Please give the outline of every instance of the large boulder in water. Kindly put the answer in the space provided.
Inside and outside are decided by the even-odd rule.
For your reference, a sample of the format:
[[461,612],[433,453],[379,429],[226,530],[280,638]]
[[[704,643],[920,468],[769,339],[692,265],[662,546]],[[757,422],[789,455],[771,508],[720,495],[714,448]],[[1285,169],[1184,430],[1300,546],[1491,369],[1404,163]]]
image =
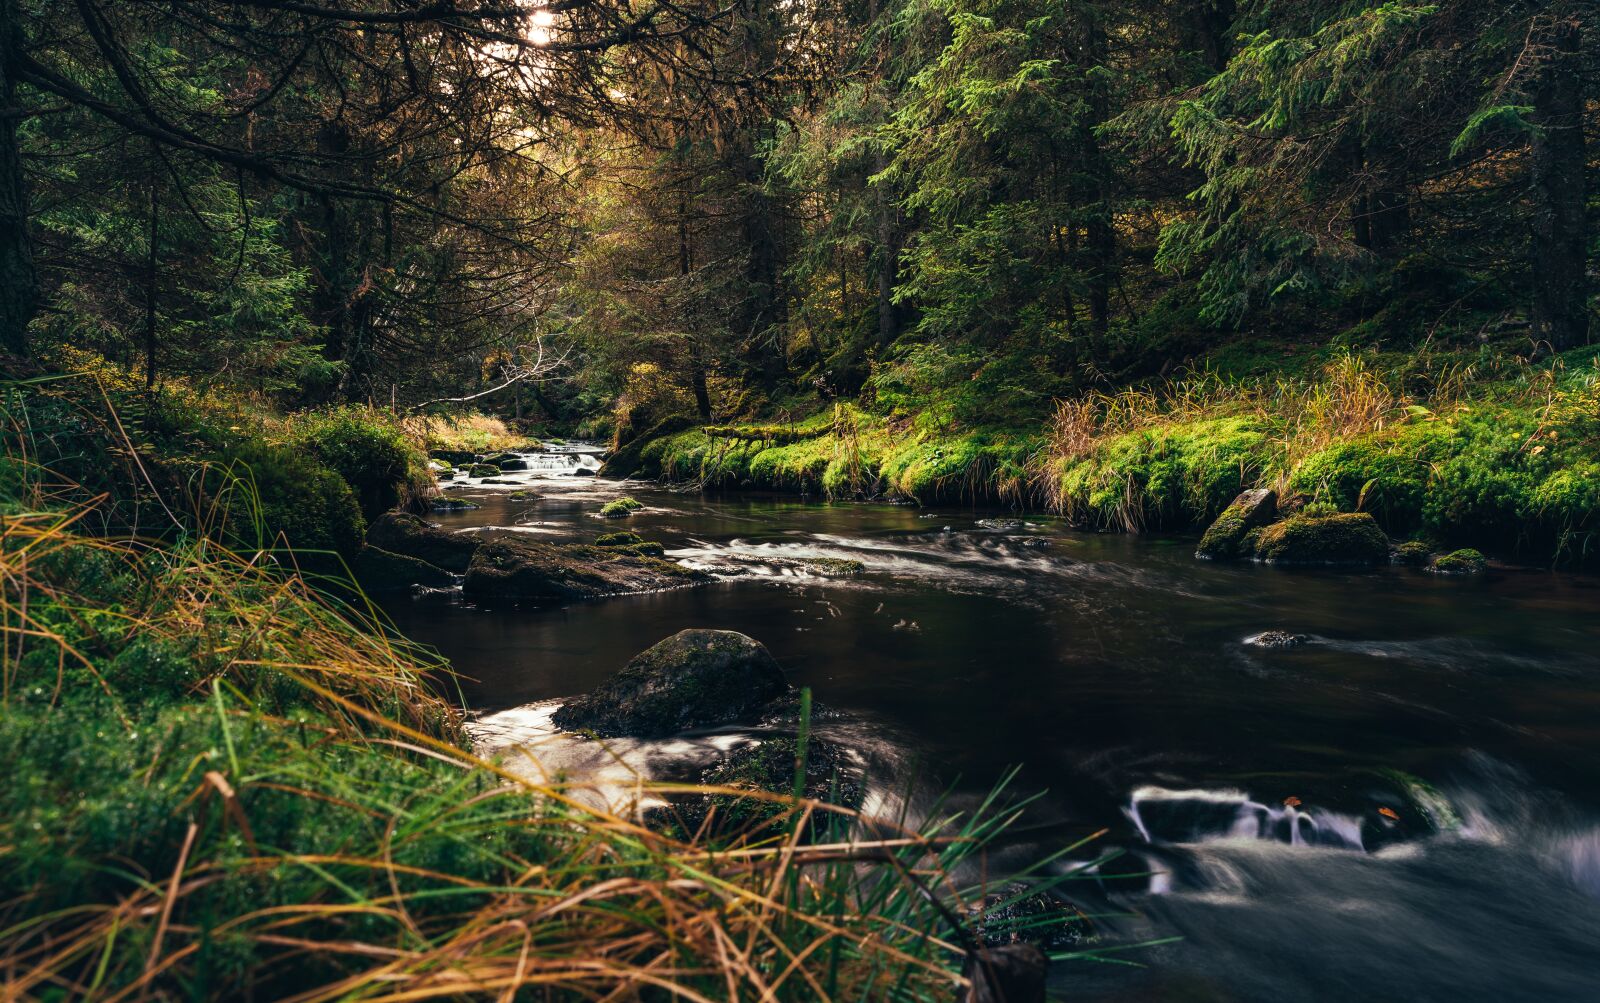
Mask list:
[[367,594],[406,592],[417,586],[440,588],[451,586],[454,580],[451,574],[429,563],[414,557],[388,551],[371,545],[366,545],[349,565],[355,580]]
[[1247,556],[1246,540],[1251,530],[1270,524],[1277,514],[1277,495],[1269,489],[1259,488],[1242,492],[1210,526],[1202,538],[1196,552],[1198,559],[1227,560]]
[[444,530],[408,513],[390,512],[377,519],[368,529],[367,543],[383,550],[414,558],[450,572],[461,573],[466,571],[481,542],[475,534],[458,534]]
[[720,725],[750,718],[786,692],[788,684],[780,667],[764,646],[748,636],[732,631],[689,629],[669,637],[634,658],[627,665],[591,693],[568,702],[555,713],[553,722],[568,731],[590,731],[602,737],[662,738],[695,728]]
[[1266,563],[1295,565],[1369,566],[1386,563],[1389,557],[1389,540],[1370,513],[1348,513],[1322,517],[1296,516],[1262,529],[1256,536],[1256,557]]
[[[749,796],[749,794],[794,795],[799,738],[783,736],[742,747],[701,773],[700,784],[727,792],[696,794],[676,799],[671,807],[654,811],[649,821],[658,827],[687,837],[699,834],[723,839],[741,835],[760,838],[771,836],[776,825],[787,825],[798,810],[792,802]],[[858,810],[864,798],[863,772],[847,749],[828,740],[810,737],[804,762],[802,798],[849,809]],[[810,842],[846,839],[853,819],[851,815],[814,808],[801,835]]]
[[465,595],[478,599],[530,601],[569,601],[660,590],[712,580],[710,575],[661,559],[645,556],[630,549],[576,545],[554,545],[519,539],[483,540],[468,566],[463,588]]

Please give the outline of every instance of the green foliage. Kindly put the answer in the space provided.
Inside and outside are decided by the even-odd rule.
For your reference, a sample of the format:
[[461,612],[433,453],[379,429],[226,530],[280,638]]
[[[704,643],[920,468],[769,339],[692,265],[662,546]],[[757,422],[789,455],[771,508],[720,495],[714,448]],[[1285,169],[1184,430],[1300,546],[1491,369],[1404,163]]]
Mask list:
[[427,457],[415,440],[390,417],[378,411],[353,406],[301,414],[292,421],[292,444],[304,449],[341,476],[355,492],[364,515],[369,520],[430,492],[433,479],[427,469]]

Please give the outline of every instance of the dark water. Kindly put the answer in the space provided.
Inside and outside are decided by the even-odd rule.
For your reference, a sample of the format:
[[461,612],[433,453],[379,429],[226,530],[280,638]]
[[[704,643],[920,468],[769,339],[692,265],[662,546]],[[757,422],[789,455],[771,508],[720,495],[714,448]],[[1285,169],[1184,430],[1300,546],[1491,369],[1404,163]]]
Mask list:
[[[1046,791],[996,867],[1046,855],[1093,830],[1110,828],[1096,846],[1128,851],[1111,869],[1154,874],[1082,885],[1112,917],[1100,922],[1109,944],[1179,936],[1181,941],[1129,954],[1143,966],[1060,965],[1061,993],[1088,1000],[1600,1000],[1600,581],[1505,569],[1478,580],[1444,579],[1411,571],[1303,572],[1196,562],[1192,541],[1081,535],[1049,521],[978,525],[1003,514],[680,494],[642,485],[534,474],[537,502],[470,492],[482,510],[435,517],[449,528],[503,527],[559,541],[620,527],[593,518],[601,503],[625,491],[651,506],[625,524],[692,564],[743,574],[707,587],[546,609],[479,609],[437,594],[390,604],[403,631],[442,650],[466,676],[466,700],[487,713],[587,690],[649,645],[686,626],[737,629],[764,641],[796,682],[895,750],[890,778],[983,793],[1013,764],[1023,765],[1014,792]],[[812,577],[781,560],[817,556],[858,558],[867,574],[843,581]],[[1245,641],[1268,628],[1310,636],[1299,648],[1266,651]]]

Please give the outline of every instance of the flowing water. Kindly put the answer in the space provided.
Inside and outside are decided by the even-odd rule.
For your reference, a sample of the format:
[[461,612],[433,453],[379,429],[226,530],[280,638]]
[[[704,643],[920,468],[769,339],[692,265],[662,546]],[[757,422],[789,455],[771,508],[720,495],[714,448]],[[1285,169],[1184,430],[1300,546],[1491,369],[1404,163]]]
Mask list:
[[[1122,955],[1141,967],[1080,963],[1056,966],[1061,993],[1082,1000],[1600,1000],[1600,580],[1501,568],[1480,579],[1447,579],[1395,567],[1370,572],[1298,571],[1196,562],[1192,540],[1083,535],[1049,520],[1014,521],[1004,513],[808,503],[783,498],[698,495],[577,475],[596,464],[578,451],[538,458],[522,480],[540,497],[513,501],[508,488],[463,490],[481,509],[434,516],[451,529],[579,540],[624,526],[666,544],[672,557],[725,575],[710,586],[551,608],[476,608],[447,593],[390,602],[400,628],[451,658],[490,743],[542,734],[553,700],[590,689],[639,651],[686,626],[737,629],[760,639],[829,712],[820,724],[871,761],[880,805],[912,783],[976,798],[1018,764],[1013,795],[1044,792],[1008,845],[988,862],[996,874],[1105,828],[1110,832],[1053,870],[1080,868],[1098,852],[1123,852],[1093,880],[1064,886],[1094,906],[1105,944],[1177,939]],[[744,736],[726,733],[629,747],[629,767],[662,774],[717,755]],[[842,580],[815,576],[798,558],[859,559],[866,573]],[[596,519],[600,504],[626,492],[649,507],[623,524]],[[1304,644],[1281,650],[1251,642],[1269,629],[1305,635]]]

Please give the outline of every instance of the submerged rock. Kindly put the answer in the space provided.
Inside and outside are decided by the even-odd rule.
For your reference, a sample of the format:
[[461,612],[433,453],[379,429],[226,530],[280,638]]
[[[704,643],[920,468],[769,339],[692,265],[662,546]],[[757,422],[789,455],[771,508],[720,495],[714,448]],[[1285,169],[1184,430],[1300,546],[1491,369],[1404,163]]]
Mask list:
[[1022,882],[1009,882],[993,893],[987,895],[969,910],[977,936],[982,943],[991,947],[1007,944],[1030,943],[1050,951],[1064,950],[1079,945],[1092,936],[1092,924],[1080,910],[1045,893],[1032,891],[1030,886]]
[[1433,573],[1444,575],[1465,576],[1481,574],[1487,570],[1487,560],[1481,552],[1471,548],[1458,550],[1435,559],[1429,569]]
[[1370,513],[1348,513],[1321,517],[1295,516],[1260,530],[1255,545],[1257,558],[1271,564],[1300,565],[1368,566],[1387,562],[1389,554],[1389,540]]
[[363,547],[351,563],[351,573],[364,592],[371,594],[406,592],[419,585],[437,588],[448,587],[454,583],[454,577],[446,571],[418,558],[392,552],[369,544]]
[[691,629],[679,632],[638,655],[591,693],[568,702],[554,714],[553,723],[567,731],[590,731],[602,737],[660,738],[695,728],[715,726],[749,719],[787,691],[787,681],[779,665],[763,645],[746,635],[730,631]]
[[[764,838],[772,833],[762,829],[796,811],[791,803],[742,796],[735,793],[710,793],[682,798],[656,816],[659,821],[687,836],[699,833],[724,837],[739,833],[757,833]],[[798,738],[780,737],[743,747],[703,772],[699,781],[706,786],[792,797],[797,770]],[[860,807],[864,794],[862,772],[842,745],[812,737],[807,744],[802,792],[803,798],[854,810]],[[851,817],[828,811],[813,811],[803,835],[809,840],[843,838],[850,826]]]
[[518,539],[496,539],[482,542],[466,571],[464,593],[473,598],[536,601],[571,601],[655,590],[712,580],[710,575],[671,562],[621,549],[577,544],[556,545]]
[[450,572],[465,572],[480,543],[476,536],[452,533],[434,526],[411,514],[391,511],[377,519],[368,530],[367,541],[372,546],[420,560]]
[[1228,560],[1248,556],[1247,538],[1251,531],[1271,523],[1277,513],[1277,495],[1269,489],[1260,488],[1246,491],[1238,495],[1206,531],[1197,548],[1196,557],[1211,560]]
[[1269,630],[1245,639],[1244,643],[1251,646],[1269,649],[1287,649],[1297,647],[1311,640],[1307,635],[1290,633],[1277,630]]
[[987,518],[977,520],[976,526],[983,529],[996,531],[1011,532],[1026,529],[1026,524],[1023,520]]

